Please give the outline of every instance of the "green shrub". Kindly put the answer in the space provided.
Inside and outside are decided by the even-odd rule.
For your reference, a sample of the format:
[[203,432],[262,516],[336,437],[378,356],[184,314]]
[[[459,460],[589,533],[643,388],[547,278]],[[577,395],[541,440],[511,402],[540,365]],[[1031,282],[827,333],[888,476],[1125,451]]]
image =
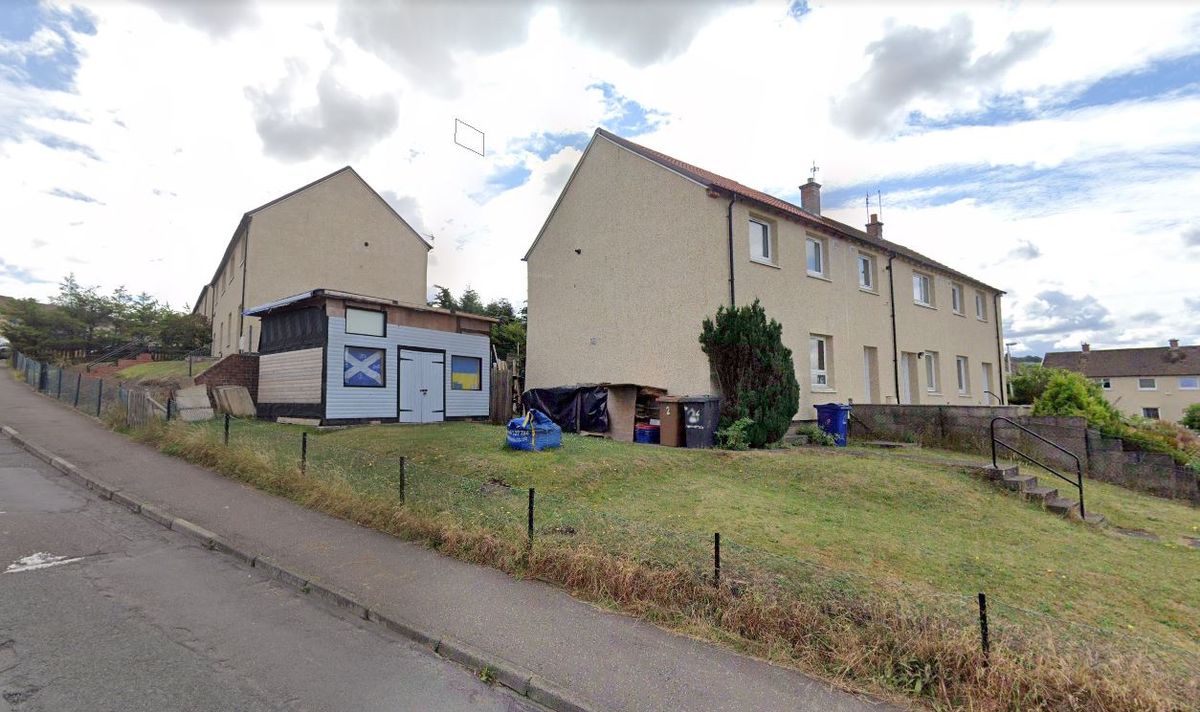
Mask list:
[[1183,419],[1181,421],[1182,425],[1192,430],[1200,431],[1200,403],[1190,405],[1186,408]]
[[1024,405],[1033,404],[1044,392],[1052,376],[1062,369],[1048,368],[1037,365],[1028,365],[1022,367],[1017,374],[1011,377],[1010,382],[1011,395],[1009,401],[1012,405]]
[[1040,369],[1051,371],[1046,387],[1034,403],[1033,416],[1075,416],[1084,417],[1089,425],[1100,430],[1106,434],[1120,434],[1121,418],[1119,413],[1104,397],[1099,385],[1077,373],[1059,369]]
[[806,438],[809,444],[825,446],[836,446],[836,441],[835,436],[826,432],[815,425],[811,424],[805,424],[797,428],[796,433]]
[[782,345],[782,326],[773,319],[769,320],[757,299],[752,305],[743,307],[719,307],[714,320],[705,318],[699,340],[706,355],[722,396],[720,427],[727,428],[738,419],[749,418],[752,422],[745,430],[750,447],[760,448],[783,438],[799,406],[799,385],[797,381],[791,351]]
[[740,451],[749,449],[750,445],[747,431],[754,423],[750,418],[739,418],[727,426],[716,431],[717,446],[722,449]]

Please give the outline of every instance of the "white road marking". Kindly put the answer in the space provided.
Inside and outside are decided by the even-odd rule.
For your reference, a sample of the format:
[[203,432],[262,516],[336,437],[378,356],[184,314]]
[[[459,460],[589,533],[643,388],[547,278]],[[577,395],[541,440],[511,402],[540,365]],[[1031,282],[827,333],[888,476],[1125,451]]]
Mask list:
[[58,556],[43,552],[38,552],[19,559],[7,567],[4,573],[14,573],[42,569],[81,561],[83,557],[68,558],[63,556]]

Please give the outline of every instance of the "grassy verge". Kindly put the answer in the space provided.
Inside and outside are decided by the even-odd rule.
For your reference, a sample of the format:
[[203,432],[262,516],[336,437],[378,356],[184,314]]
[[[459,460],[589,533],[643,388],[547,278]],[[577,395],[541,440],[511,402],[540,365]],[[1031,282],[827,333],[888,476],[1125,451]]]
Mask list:
[[[501,429],[476,425],[363,428],[311,435],[307,474],[298,469],[300,428],[238,421],[230,449],[220,445],[219,425],[156,427],[135,434],[160,448],[333,515],[432,545],[448,555],[560,584],[577,595],[859,688],[891,695],[902,693],[937,707],[973,709],[1184,709],[1196,683],[1151,654],[1076,624],[1146,633],[1164,645],[1196,650],[1197,593],[1194,586],[1197,552],[1115,537],[1053,517],[952,470],[868,455],[837,457],[814,451],[731,453],[683,451],[569,437],[561,451],[533,454],[503,450]],[[994,601],[1047,609],[1053,620],[993,603],[995,641],[990,665],[984,667],[968,593],[984,589]],[[538,533],[531,557],[523,557],[524,486],[538,488]],[[712,587],[708,546],[714,529],[728,541],[722,587]],[[398,456],[407,456],[406,504],[398,502]]]
[[[116,372],[115,376],[121,380],[130,381],[159,381],[174,380],[185,381],[189,378],[187,361],[158,361],[156,362],[139,363]],[[209,368],[216,361],[207,360],[194,362],[192,366],[192,377],[198,376]]]

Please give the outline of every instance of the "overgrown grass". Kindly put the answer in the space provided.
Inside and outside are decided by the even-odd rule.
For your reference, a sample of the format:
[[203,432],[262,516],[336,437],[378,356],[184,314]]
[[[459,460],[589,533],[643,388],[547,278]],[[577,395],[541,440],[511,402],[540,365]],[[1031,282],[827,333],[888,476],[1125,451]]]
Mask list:
[[[1007,602],[1073,621],[1136,634],[1196,654],[1197,552],[1115,537],[1049,515],[952,470],[891,460],[884,456],[830,457],[827,452],[793,451],[732,454],[645,447],[567,436],[563,450],[534,454],[505,451],[500,428],[467,424],[415,427],[384,426],[310,435],[308,475],[298,471],[300,427],[237,421],[229,450],[219,445],[219,425],[142,430],[139,436],[171,452],[334,515],[433,545],[449,555],[558,583],[580,596],[875,692],[902,690],[940,706],[980,709],[1184,709],[1195,684],[1124,639],[1010,608]],[[971,599],[961,595],[980,590],[989,592],[998,648],[990,668],[981,668]],[[523,561],[524,485],[538,489],[538,537],[531,561]],[[718,592],[705,579],[712,530],[724,532],[724,585]],[[398,456],[408,457],[407,506],[398,506]],[[1130,517],[1152,517],[1161,510],[1149,501]]]
[[[121,380],[132,381],[164,381],[168,380],[183,381],[188,380],[188,361],[157,361],[136,364],[116,372],[115,376]],[[192,377],[198,376],[209,368],[216,361],[197,361],[192,364]]]

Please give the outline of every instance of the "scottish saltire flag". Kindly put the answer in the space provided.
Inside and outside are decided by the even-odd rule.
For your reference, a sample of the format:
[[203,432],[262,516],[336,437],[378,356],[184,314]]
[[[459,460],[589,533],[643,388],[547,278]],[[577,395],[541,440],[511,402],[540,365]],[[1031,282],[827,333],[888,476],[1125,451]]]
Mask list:
[[383,364],[383,357],[384,351],[381,349],[346,347],[344,354],[344,385],[351,386],[384,387]]

